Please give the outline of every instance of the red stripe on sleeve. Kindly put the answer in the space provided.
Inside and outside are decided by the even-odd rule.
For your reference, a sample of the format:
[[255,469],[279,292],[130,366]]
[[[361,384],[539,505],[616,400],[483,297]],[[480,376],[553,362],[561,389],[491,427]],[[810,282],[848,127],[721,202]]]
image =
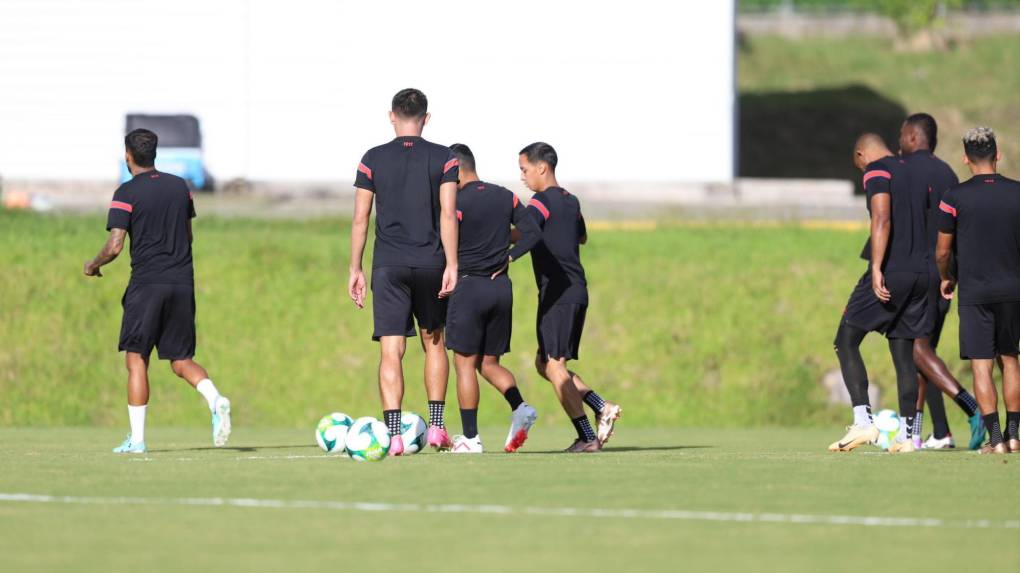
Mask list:
[[891,179],[891,176],[889,172],[884,170],[873,170],[866,173],[863,178],[863,185],[866,185],[869,180],[876,177],[881,177],[887,179]]
[[459,162],[457,158],[453,158],[448,161],[444,166],[443,170],[444,174],[454,167],[459,166]]
[[119,201],[112,201],[110,205],[110,209],[119,209],[130,213],[134,210],[131,204]]
[[462,221],[463,217],[463,214],[461,210],[457,210],[456,212],[458,221]]
[[519,197],[515,194],[513,194],[513,207],[516,208],[519,204]]
[[545,220],[548,220],[550,216],[549,210],[539,201],[535,199],[531,199],[529,202],[529,206],[535,207],[543,216]]
[[372,180],[372,170],[362,163],[359,163],[358,170],[359,172],[363,173],[367,176],[369,180]]
[[940,210],[953,216],[954,218],[957,217],[957,210],[953,207],[948,204],[944,201],[941,201],[939,205]]

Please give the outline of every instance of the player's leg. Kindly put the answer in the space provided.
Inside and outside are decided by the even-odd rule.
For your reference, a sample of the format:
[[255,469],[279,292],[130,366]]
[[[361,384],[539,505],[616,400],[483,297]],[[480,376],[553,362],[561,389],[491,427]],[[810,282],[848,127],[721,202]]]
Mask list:
[[993,378],[994,359],[971,359],[971,365],[974,378],[975,393],[989,436],[989,442],[979,451],[983,453],[1008,453],[1002,433],[997,408],[998,397]]
[[220,393],[205,369],[191,358],[171,360],[171,368],[174,374],[187,382],[201,394],[206,401],[212,417],[212,431],[214,446],[219,447],[225,446],[232,430],[231,421],[231,401]]
[[149,357],[136,352],[125,352],[125,365],[128,372],[128,410],[130,429],[130,433],[121,445],[113,450],[114,453],[142,453],[146,452],[145,441],[145,421],[147,406],[149,398],[149,386],[147,373]]
[[380,343],[379,388],[384,421],[391,438],[389,456],[401,455],[404,450],[401,434],[401,408],[404,390],[402,360],[406,350],[406,338],[416,335],[412,312],[412,271],[409,267],[389,266],[372,268],[371,285],[374,328],[372,338]]
[[945,363],[935,353],[928,339],[920,338],[914,341],[913,355],[914,361],[921,375],[943,392],[952,397],[970,421],[972,437],[970,445],[971,449],[979,447],[984,435],[984,428],[982,420],[977,411],[977,403],[973,396],[962,387],[949,370]]
[[913,359],[914,340],[901,338],[889,338],[888,343],[896,373],[897,383],[899,413],[902,425],[907,431],[900,433],[896,442],[890,447],[889,451],[895,453],[905,453],[915,451],[915,446],[913,438],[914,420],[918,399],[917,369]]
[[867,332],[850,324],[843,320],[837,330],[834,342],[834,348],[839,362],[843,380],[851,399],[854,421],[842,438],[828,447],[829,451],[850,451],[863,444],[874,442],[877,438],[878,432],[873,423],[870,402],[868,395],[868,375],[860,351],[860,346]]
[[429,411],[428,444],[439,450],[445,450],[451,448],[453,444],[445,427],[445,398],[447,389],[449,372],[449,363],[445,345],[444,333],[442,328],[431,330],[421,329],[420,334],[422,347],[425,354],[425,382]]
[[597,436],[584,411],[583,402],[573,383],[566,365],[566,358],[556,358],[550,356],[546,361],[545,368],[546,374],[562,407],[570,419],[577,433],[577,440],[565,451],[573,453],[595,452],[601,449]]
[[477,427],[477,418],[479,399],[479,392],[477,376],[477,371],[480,366],[481,358],[478,354],[466,354],[454,351],[454,366],[456,374],[457,388],[457,395],[461,418],[463,434],[454,438],[453,446],[451,451],[455,453],[482,453],[483,450]]
[[983,453],[1005,453],[1007,447],[1003,442],[997,408],[997,394],[993,379],[994,364],[998,355],[996,340],[996,317],[993,305],[959,305],[960,329],[960,350],[961,356],[971,361],[971,368],[974,378],[974,393],[984,425],[989,437],[989,443],[979,449]]
[[1020,453],[1020,363],[1018,355],[1000,355],[1003,383],[1003,394],[1006,410],[1006,433],[1004,438],[1011,453]]
[[537,419],[537,412],[534,408],[524,401],[512,373],[500,364],[498,355],[486,355],[482,359],[478,369],[483,377],[504,396],[511,410],[511,424],[505,441],[504,450],[509,453],[516,452],[527,440],[529,431]]
[[917,402],[915,406],[915,414],[912,434],[914,441],[915,449],[921,449],[922,445],[922,440],[921,436],[923,431],[924,406],[926,401],[926,390],[927,384],[922,375],[918,374],[917,378],[918,394]]
[[401,436],[401,408],[404,391],[404,381],[402,367],[402,360],[406,351],[406,337],[402,335],[397,336],[390,335],[379,337],[380,349],[379,378],[379,388],[384,420],[391,438],[390,455],[394,456],[403,454],[403,444]]
[[570,371],[571,378],[584,403],[593,410],[596,422],[597,436],[603,444],[612,436],[616,422],[622,414],[622,407],[616,403],[606,400],[593,389],[586,385],[579,375],[575,371]]

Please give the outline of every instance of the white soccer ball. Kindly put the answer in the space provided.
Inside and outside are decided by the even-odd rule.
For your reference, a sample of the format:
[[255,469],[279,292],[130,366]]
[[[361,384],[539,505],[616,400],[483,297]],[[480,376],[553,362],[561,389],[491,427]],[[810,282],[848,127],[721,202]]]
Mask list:
[[346,449],[351,458],[357,461],[380,461],[386,458],[390,447],[390,437],[385,424],[372,417],[362,417],[355,420],[347,434],[346,443]]
[[894,443],[901,429],[901,422],[900,418],[896,412],[890,409],[886,409],[879,412],[874,418],[874,423],[879,432],[879,434],[876,445],[884,450],[888,450],[890,446]]
[[403,412],[401,416],[401,435],[404,446],[404,455],[414,454],[424,449],[426,443],[426,439],[427,426],[425,420],[417,414],[412,412]]
[[318,446],[328,453],[341,453],[344,451],[347,434],[349,429],[354,421],[346,414],[338,412],[334,412],[321,418],[317,426],[315,435]]

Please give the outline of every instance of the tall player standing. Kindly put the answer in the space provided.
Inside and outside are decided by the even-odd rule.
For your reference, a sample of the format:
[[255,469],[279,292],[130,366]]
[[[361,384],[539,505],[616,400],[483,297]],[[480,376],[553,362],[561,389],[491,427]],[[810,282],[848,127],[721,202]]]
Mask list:
[[[954,441],[949,429],[941,393],[947,393],[968,417],[971,431],[970,449],[980,448],[985,431],[976,401],[958,382],[936,352],[945,320],[950,308],[950,301],[940,295],[939,272],[935,264],[935,248],[938,234],[937,225],[938,206],[944,194],[959,182],[953,170],[933,153],[937,145],[937,124],[931,114],[917,113],[908,117],[901,126],[899,142],[901,157],[905,162],[908,176],[916,194],[926,194],[928,198],[928,213],[927,230],[929,265],[928,299],[926,308],[925,335],[914,342],[914,360],[919,372],[919,394],[912,432],[915,448],[922,447],[921,439],[924,402],[927,401],[934,428],[932,435],[922,446],[929,449],[955,448]],[[928,380],[938,388],[926,388]]]
[[452,443],[445,428],[444,411],[449,369],[444,336],[447,306],[445,298],[455,289],[458,271],[456,206],[458,163],[449,148],[422,139],[422,132],[430,118],[425,94],[415,88],[400,90],[393,98],[389,115],[396,137],[388,143],[372,148],[364,155],[357,169],[348,292],[357,307],[364,308],[367,284],[362,266],[373,202],[377,207],[375,240],[371,281],[374,328],[372,338],[380,343],[379,385],[384,418],[391,437],[390,455],[401,455],[404,451],[400,423],[404,386],[402,359],[406,350],[406,338],[416,336],[416,320],[425,357],[424,377],[429,408],[428,444],[440,450],[450,448]]
[[109,210],[107,226],[109,237],[99,254],[84,265],[84,275],[102,278],[100,268],[117,258],[123,248],[125,236],[130,237],[131,277],[122,301],[123,315],[119,349],[124,351],[128,373],[128,407],[130,434],[113,453],[145,453],[145,419],[149,396],[148,367],[151,350],[156,347],[160,359],[169,360],[173,372],[198,390],[206,400],[212,415],[213,444],[218,447],[225,445],[231,432],[230,401],[218,392],[205,369],[193,360],[196,344],[194,282],[191,219],[196,215],[190,191],[182,178],[155,170],[158,139],[154,132],[138,128],[125,136],[125,160],[133,177],[116,190]]
[[[536,356],[536,369],[541,376],[552,383],[561,405],[572,421],[579,438],[565,451],[573,453],[597,452],[612,435],[615,423],[623,410],[616,404],[606,401],[567,368],[567,361],[577,359],[588,303],[587,283],[580,259],[579,246],[587,242],[587,232],[578,199],[558,185],[555,173],[558,160],[557,152],[548,143],[536,142],[521,150],[518,157],[522,180],[533,193],[527,211],[542,230],[542,241],[532,249],[531,257],[539,293],[537,324],[538,349]],[[598,432],[592,430],[582,404],[587,404],[595,412]]]

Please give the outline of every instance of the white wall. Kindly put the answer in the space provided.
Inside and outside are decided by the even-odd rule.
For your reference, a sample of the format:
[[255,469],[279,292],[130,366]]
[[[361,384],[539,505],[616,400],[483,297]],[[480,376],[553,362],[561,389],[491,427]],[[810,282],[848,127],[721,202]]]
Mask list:
[[560,153],[560,176],[567,181],[646,181],[713,182],[730,180],[734,171],[733,1],[647,0],[573,2],[562,0],[384,2],[225,0],[0,0],[0,175],[10,178],[115,178],[122,147],[123,115],[128,112],[195,113],[202,121],[208,166],[220,181],[240,175],[259,180],[351,180],[363,150],[393,137],[386,115],[392,94],[406,86],[418,87],[428,95],[433,118],[424,136],[441,143],[465,142],[474,148],[483,178],[516,180],[516,153],[523,145],[541,139],[553,144]]

